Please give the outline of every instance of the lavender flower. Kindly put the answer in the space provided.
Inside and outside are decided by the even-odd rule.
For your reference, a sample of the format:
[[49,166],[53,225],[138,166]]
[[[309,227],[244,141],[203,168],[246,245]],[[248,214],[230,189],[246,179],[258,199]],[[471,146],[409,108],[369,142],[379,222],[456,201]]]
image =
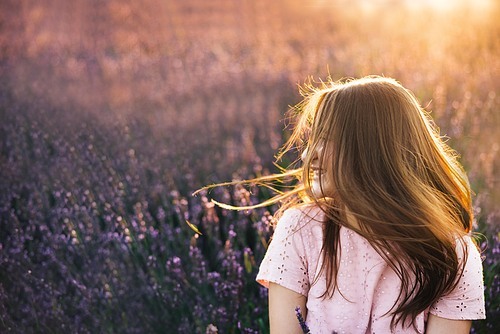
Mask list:
[[300,306],[297,306],[295,309],[296,316],[298,320],[304,334],[311,334],[310,330],[302,316]]

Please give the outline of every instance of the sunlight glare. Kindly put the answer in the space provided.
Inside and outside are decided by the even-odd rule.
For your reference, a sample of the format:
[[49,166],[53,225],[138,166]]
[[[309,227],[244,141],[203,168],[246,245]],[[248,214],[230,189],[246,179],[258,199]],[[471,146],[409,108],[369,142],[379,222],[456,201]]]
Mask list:
[[466,7],[471,9],[482,10],[487,9],[491,4],[491,0],[421,0],[417,1],[411,0],[405,0],[406,5],[410,8],[414,8],[417,9],[425,7],[430,8],[441,11],[445,11],[452,10],[458,7]]
[[401,5],[414,10],[427,9],[444,12],[456,9],[461,7],[476,11],[481,11],[488,10],[493,4],[493,0],[315,0],[315,6],[325,7],[339,5],[344,7],[348,7],[354,5],[360,5],[363,9],[368,11],[382,7],[386,8],[392,6],[397,6]]

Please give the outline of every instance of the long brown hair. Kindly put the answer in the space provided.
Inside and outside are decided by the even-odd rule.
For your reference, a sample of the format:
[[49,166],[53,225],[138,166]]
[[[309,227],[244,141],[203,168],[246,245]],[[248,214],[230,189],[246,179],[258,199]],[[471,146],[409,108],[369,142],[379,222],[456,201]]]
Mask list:
[[[412,93],[395,80],[382,77],[371,76],[360,79],[341,82],[324,82],[318,87],[308,85],[302,92],[305,99],[292,110],[296,120],[292,134],[278,155],[278,160],[293,149],[306,150],[303,166],[284,169],[281,173],[247,181],[267,186],[273,181],[292,176],[299,181],[293,190],[278,193],[276,197],[252,207],[258,207],[282,201],[281,212],[292,206],[314,202],[325,212],[322,273],[326,277],[327,289],[322,297],[331,297],[337,288],[336,277],[340,261],[340,244],[339,231],[341,226],[349,227],[367,239],[374,248],[398,275],[402,283],[398,300],[391,310],[393,317],[391,324],[415,325],[415,317],[434,303],[440,297],[453,289],[465,263],[458,259],[456,250],[457,240],[472,229],[472,209],[469,183],[455,152],[443,141],[429,115],[420,105]],[[311,160],[318,145],[325,145],[319,160],[326,171],[326,176],[333,183],[334,193],[320,196],[311,192]],[[465,244],[459,243],[466,253]]]

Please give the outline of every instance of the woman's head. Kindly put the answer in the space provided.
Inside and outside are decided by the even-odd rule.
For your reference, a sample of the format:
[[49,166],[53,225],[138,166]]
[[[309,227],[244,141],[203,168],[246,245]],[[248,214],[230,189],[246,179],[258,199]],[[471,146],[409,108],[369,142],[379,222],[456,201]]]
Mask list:
[[[420,106],[414,95],[395,80],[381,77],[367,77],[342,83],[327,83],[320,89],[313,89],[298,107],[302,113],[291,139],[296,143],[305,139],[307,146],[302,155],[303,163],[303,180],[306,191],[310,198],[318,199],[326,197],[333,198],[337,203],[356,214],[382,219],[385,215],[373,217],[377,210],[371,207],[380,202],[398,206],[407,197],[412,197],[408,202],[438,200],[450,201],[449,192],[456,193],[459,216],[469,211],[470,199],[466,178],[452,150],[446,146],[433,126],[428,115]],[[469,229],[470,217],[463,216],[459,227]]]

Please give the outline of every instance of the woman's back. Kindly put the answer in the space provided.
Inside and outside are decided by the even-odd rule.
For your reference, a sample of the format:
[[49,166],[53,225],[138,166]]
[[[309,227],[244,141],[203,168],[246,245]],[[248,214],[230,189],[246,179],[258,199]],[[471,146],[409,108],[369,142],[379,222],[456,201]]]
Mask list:
[[[261,266],[257,280],[266,287],[270,281],[307,297],[307,323],[312,333],[391,333],[392,309],[399,296],[401,282],[397,275],[365,238],[347,227],[340,227],[340,263],[337,276],[337,288],[332,297],[322,298],[326,288],[326,280],[323,274],[318,277],[321,267],[321,252],[323,241],[323,227],[324,213],[314,204],[286,211],[277,225],[273,239]],[[392,331],[398,333],[424,332],[428,312],[449,319],[474,319],[485,318],[481,260],[478,252],[469,237],[464,237],[468,250],[468,260],[458,285],[452,293],[442,298],[415,319],[416,328],[399,324]]]

